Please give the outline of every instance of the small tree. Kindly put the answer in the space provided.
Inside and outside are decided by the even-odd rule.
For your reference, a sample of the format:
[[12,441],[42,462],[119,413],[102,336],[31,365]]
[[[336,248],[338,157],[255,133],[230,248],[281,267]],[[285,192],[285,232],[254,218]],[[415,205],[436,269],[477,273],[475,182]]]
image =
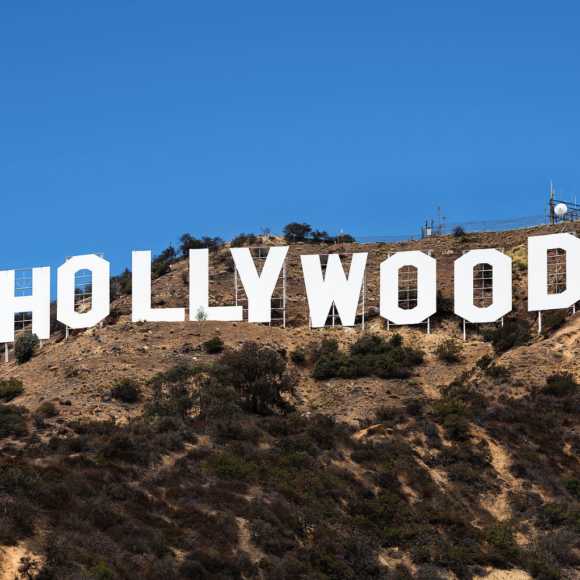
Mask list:
[[292,222],[283,228],[283,232],[285,236],[287,241],[292,241],[298,239],[305,239],[312,230],[312,227],[308,224],[304,223],[300,224],[296,222]]
[[445,339],[439,343],[435,350],[435,352],[440,359],[446,362],[451,363],[455,363],[459,362],[461,353],[463,349],[463,345],[458,341],[452,337],[448,339]]
[[460,238],[465,236],[465,232],[466,233],[463,227],[459,225],[455,226],[452,232],[454,237]]
[[229,381],[240,397],[242,408],[253,413],[266,413],[269,408],[275,407],[284,410],[289,406],[282,397],[283,393],[293,394],[297,380],[295,374],[286,370],[286,361],[277,351],[268,346],[262,346],[252,341],[243,344],[240,349],[225,352],[219,361],[231,370]]
[[22,364],[30,360],[34,353],[39,343],[39,340],[36,334],[32,333],[22,333],[19,337],[16,342],[14,351],[16,360],[17,360],[18,364]]
[[313,241],[318,242],[324,241],[328,239],[330,235],[325,231],[315,230],[313,231],[312,232],[312,237]]
[[203,307],[199,307],[195,316],[195,317],[198,322],[198,326],[200,337],[201,335],[201,322],[207,320],[207,314],[204,309]]
[[233,417],[241,411],[238,405],[239,398],[236,392],[229,384],[231,380],[231,372],[229,368],[220,364],[190,366],[186,364],[178,364],[167,371],[156,374],[148,383],[152,390],[152,395],[145,405],[144,411],[146,415],[161,417],[170,417],[184,421],[191,421],[195,416],[194,411],[198,411],[197,417],[204,420],[209,419]]

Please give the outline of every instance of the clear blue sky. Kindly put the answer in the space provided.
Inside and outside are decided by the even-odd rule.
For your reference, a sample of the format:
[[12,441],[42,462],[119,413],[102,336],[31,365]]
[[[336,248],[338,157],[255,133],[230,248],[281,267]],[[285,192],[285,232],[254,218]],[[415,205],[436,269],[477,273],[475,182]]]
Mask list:
[[130,264],[132,249],[161,250],[183,233],[230,237],[267,227],[278,233],[288,221],[304,221],[335,234],[341,229],[353,235],[417,234],[425,217],[436,216],[435,203],[440,203],[450,222],[543,214],[551,177],[558,192],[580,197],[580,43],[578,31],[580,8],[574,2],[377,2],[132,1],[71,2],[27,0],[0,5],[0,186],[2,205],[0,268],[48,265],[56,268],[69,255],[104,251],[115,274]]

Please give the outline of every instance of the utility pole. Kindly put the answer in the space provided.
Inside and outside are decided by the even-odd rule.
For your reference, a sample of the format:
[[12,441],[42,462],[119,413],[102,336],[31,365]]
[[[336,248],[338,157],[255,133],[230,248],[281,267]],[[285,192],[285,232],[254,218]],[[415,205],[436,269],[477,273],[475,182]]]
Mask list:
[[438,212],[438,235],[441,235],[440,215],[440,204],[437,204]]
[[554,193],[552,184],[552,180],[550,180],[550,225],[554,224]]

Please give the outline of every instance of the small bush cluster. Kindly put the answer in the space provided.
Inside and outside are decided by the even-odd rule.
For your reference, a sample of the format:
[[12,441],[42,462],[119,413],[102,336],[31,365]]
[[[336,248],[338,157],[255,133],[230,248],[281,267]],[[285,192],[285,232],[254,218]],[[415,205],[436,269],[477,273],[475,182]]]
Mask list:
[[10,435],[21,436],[28,433],[28,428],[25,417],[27,413],[26,408],[21,406],[0,404],[0,439]]
[[32,333],[22,333],[15,342],[14,352],[15,358],[19,364],[23,364],[31,359],[39,343],[39,340],[36,334]]
[[24,389],[23,383],[19,380],[12,377],[8,380],[0,380],[0,398],[7,402],[8,402],[17,397],[23,393]]
[[126,403],[134,403],[139,400],[141,391],[139,383],[133,379],[125,377],[119,380],[115,386],[111,388],[111,397]]
[[556,372],[547,377],[546,381],[546,385],[539,390],[539,393],[556,397],[565,397],[573,394],[578,390],[578,386],[572,374],[568,372]]
[[528,321],[522,320],[509,320],[502,326],[493,330],[486,331],[483,336],[486,341],[491,343],[496,353],[504,352],[516,347],[523,346],[529,344],[533,338],[530,329],[531,325]]
[[196,416],[201,419],[233,417],[242,409],[252,413],[265,414],[273,410],[284,411],[291,409],[291,405],[283,396],[293,395],[296,379],[295,375],[286,369],[286,362],[279,352],[267,346],[261,346],[253,342],[246,342],[239,349],[224,352],[216,363],[192,365],[181,364],[154,376],[148,384],[152,394],[145,406],[147,414],[160,417],[174,417],[181,421],[191,421]]
[[353,378],[374,375],[384,378],[403,378],[410,375],[410,369],[424,361],[424,351],[403,345],[403,338],[399,334],[395,334],[387,341],[376,335],[366,335],[351,345],[348,354],[341,351],[337,341],[333,339],[323,339],[318,350],[317,358],[311,373],[313,378],[321,380],[334,377]]
[[459,362],[461,353],[463,349],[463,345],[458,340],[453,337],[442,340],[435,349],[435,353],[438,357],[440,359],[448,363],[455,363]]
[[204,349],[210,354],[215,354],[219,353],[223,350],[224,346],[224,342],[220,337],[216,336],[203,343]]
[[493,378],[500,379],[506,378],[510,376],[510,370],[506,367],[504,365],[492,363],[485,367],[484,373],[488,376]]

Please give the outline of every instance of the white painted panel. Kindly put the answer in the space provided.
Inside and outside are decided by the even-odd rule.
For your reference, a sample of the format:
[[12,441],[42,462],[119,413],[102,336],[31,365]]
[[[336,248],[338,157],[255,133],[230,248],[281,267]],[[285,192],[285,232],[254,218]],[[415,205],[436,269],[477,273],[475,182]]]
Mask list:
[[209,306],[209,249],[189,249],[190,285],[190,318],[192,321],[201,307],[207,315],[207,320],[216,321],[241,321],[243,318],[243,310],[242,306]]
[[[580,299],[580,239],[568,233],[560,233],[548,235],[528,237],[528,311],[543,311],[570,307]],[[549,250],[559,248],[566,250],[566,290],[558,294],[548,294],[548,274],[547,255]]]
[[343,326],[354,326],[357,308],[361,292],[368,253],[357,253],[352,255],[352,260],[349,275],[347,279],[338,254],[329,254],[324,278],[319,255],[311,255],[301,256],[303,270],[312,327],[319,328],[324,326],[333,302],[334,302],[340,317]]
[[[381,263],[380,268],[380,315],[395,324],[400,325],[420,324],[432,315],[436,313],[436,260],[423,252],[417,251],[406,251],[397,253]],[[413,266],[417,268],[417,306],[411,310],[404,309],[399,306],[399,270],[407,266]]]
[[32,312],[32,332],[36,334],[38,338],[44,340],[50,338],[50,268],[46,267],[32,268],[32,281],[33,287],[31,296],[15,296],[14,288],[15,282],[15,270],[0,271],[0,343],[13,342],[15,338],[14,327],[14,316],[16,312]]
[[[93,327],[107,317],[110,311],[110,262],[94,254],[85,255],[72,257],[59,267],[57,273],[57,319],[71,329],[88,328]],[[92,307],[87,313],[77,313],[74,308],[75,288],[75,274],[80,270],[90,270],[92,274]]]
[[142,320],[161,322],[172,322],[185,321],[185,308],[151,308],[151,251],[133,251],[132,262],[132,320],[135,322]]
[[[495,249],[478,249],[470,251],[454,262],[454,310],[456,315],[472,323],[495,322],[512,310],[512,259]],[[473,297],[474,281],[473,277],[474,267],[480,264],[489,264],[492,268],[493,303],[486,307],[479,307],[474,304]]]
[[248,322],[271,323],[271,299],[288,251],[288,245],[280,247],[270,247],[261,274],[258,273],[249,248],[232,248],[231,252],[242,283],[248,299]]

